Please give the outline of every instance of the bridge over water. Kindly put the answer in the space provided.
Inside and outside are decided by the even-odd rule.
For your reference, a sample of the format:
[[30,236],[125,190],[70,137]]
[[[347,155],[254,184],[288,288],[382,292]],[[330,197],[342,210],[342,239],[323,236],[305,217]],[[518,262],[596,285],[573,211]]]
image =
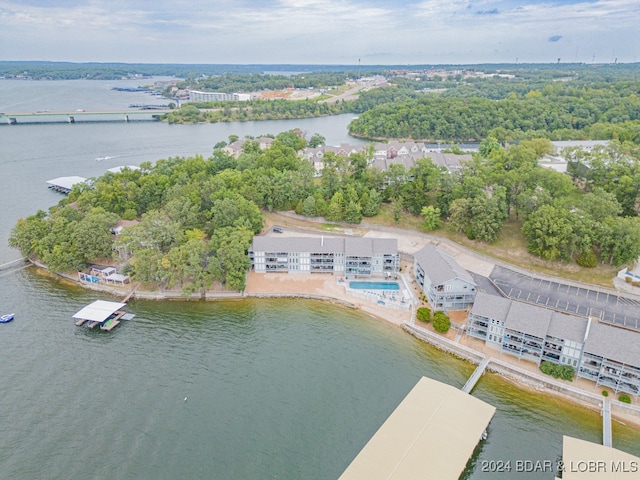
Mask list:
[[159,121],[162,115],[171,112],[171,109],[150,109],[148,110],[122,110],[88,111],[84,110],[78,111],[52,111],[30,112],[12,112],[0,113],[0,125],[33,124],[66,123],[93,122],[119,122],[142,121]]

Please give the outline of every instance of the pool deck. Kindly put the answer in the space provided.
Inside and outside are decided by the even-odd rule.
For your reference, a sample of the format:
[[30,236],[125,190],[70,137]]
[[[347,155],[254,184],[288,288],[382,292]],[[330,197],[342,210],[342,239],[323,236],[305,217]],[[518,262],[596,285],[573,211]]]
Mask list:
[[257,273],[253,272],[249,273],[245,292],[247,296],[297,296],[304,297],[309,296],[331,301],[336,300],[342,303],[358,308],[371,315],[385,320],[398,326],[411,319],[411,310],[403,311],[384,307],[347,293],[344,284],[338,283],[339,277],[329,274],[298,274],[276,273]]

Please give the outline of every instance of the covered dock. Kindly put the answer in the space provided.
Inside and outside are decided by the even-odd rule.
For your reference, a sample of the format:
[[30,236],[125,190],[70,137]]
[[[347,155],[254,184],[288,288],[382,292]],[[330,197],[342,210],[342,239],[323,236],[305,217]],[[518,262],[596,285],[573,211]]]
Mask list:
[[58,177],[54,179],[47,181],[48,188],[57,192],[68,194],[71,190],[75,184],[82,183],[88,179],[78,176],[69,176],[67,177]]
[[589,479],[606,480],[613,480],[636,479],[640,478],[640,458],[617,449],[570,437],[563,436],[563,451],[561,467],[563,480],[585,480]]
[[120,318],[126,313],[120,310],[126,305],[125,303],[97,300],[86,306],[72,316],[76,321],[76,325],[80,326],[86,323],[89,328],[93,328],[100,324],[102,330],[110,330],[120,323]]
[[495,407],[471,396],[452,386],[423,377],[410,392],[343,473],[339,480],[383,479],[388,480],[401,480],[434,478],[439,480],[458,479],[463,472],[478,443],[482,439],[487,427],[495,412]]

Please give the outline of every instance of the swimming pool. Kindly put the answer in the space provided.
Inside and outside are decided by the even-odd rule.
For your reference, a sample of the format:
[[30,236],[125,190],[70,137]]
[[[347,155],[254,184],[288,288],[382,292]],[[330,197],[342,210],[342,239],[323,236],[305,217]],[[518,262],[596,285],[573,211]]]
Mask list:
[[349,284],[349,288],[353,289],[364,290],[372,290],[395,291],[399,291],[400,289],[398,282],[380,282],[358,281],[350,281]]

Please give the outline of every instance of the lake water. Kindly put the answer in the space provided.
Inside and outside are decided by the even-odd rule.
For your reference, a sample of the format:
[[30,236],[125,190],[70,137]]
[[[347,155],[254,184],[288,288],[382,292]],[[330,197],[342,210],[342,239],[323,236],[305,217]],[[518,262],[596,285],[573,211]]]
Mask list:
[[[169,302],[131,301],[126,309],[137,316],[108,334],[75,327],[70,315],[97,298],[111,299],[28,269],[0,272],[0,310],[17,312],[14,322],[0,326],[0,478],[163,479],[336,479],[422,375],[461,387],[474,368],[414,339],[397,328],[358,312],[316,302],[293,300],[248,300],[228,302]],[[98,176],[110,167],[175,156],[209,155],[214,144],[232,135],[272,133],[295,128],[324,135],[329,143],[358,142],[345,132],[351,115],[319,119],[204,125],[170,125],[154,123],[124,123],[0,126],[0,182],[5,199],[0,205],[0,264],[20,256],[5,243],[17,219],[53,205],[62,197],[46,188],[45,181],[60,175]],[[487,373],[472,393],[497,407],[487,438],[477,453],[467,479],[514,478],[513,474],[498,475],[481,472],[482,460],[556,460],[561,451],[563,433],[600,443],[601,416],[563,401],[526,391]],[[0,82],[0,111],[15,109],[35,110],[135,103],[139,94],[120,93],[114,98],[107,85],[135,86],[140,82]],[[640,456],[639,431],[614,423],[614,446]],[[519,475],[515,478],[554,478],[549,474]],[[73,106],[55,102],[75,98]],[[97,157],[114,157],[98,163]]]

